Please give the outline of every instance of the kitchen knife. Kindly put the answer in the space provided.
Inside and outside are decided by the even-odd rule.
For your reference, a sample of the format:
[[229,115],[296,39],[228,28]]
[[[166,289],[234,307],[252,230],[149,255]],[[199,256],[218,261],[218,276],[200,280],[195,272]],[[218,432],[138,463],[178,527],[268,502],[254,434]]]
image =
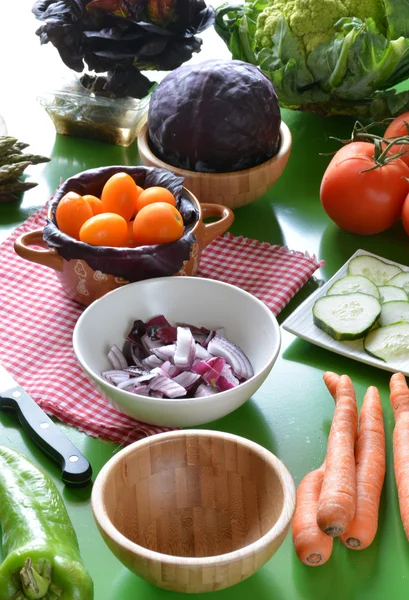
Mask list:
[[59,464],[62,470],[62,480],[68,486],[84,486],[90,481],[92,474],[92,468],[87,460],[61,430],[46,414],[21,386],[17,383],[4,367],[0,365],[0,409],[16,412],[21,424],[36,444],[48,455]]

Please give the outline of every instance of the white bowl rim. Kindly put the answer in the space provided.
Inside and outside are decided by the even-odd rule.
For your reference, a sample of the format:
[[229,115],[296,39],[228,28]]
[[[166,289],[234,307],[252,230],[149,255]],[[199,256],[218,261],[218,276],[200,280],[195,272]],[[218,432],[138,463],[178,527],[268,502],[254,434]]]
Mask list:
[[[296,500],[296,488],[293,478],[284,463],[275,455],[259,444],[253,441],[235,434],[203,429],[183,429],[174,431],[156,434],[135,442],[121,450],[102,467],[94,482],[91,497],[91,502],[94,518],[108,536],[113,539],[116,543],[127,550],[137,554],[146,559],[181,566],[211,566],[217,560],[217,566],[235,561],[266,547],[288,527],[294,513]],[[166,554],[148,549],[130,540],[124,535],[118,531],[106,514],[105,505],[102,494],[105,482],[105,477],[108,471],[119,463],[124,456],[133,453],[135,448],[141,449],[156,441],[164,441],[184,436],[195,435],[199,437],[212,437],[220,439],[227,439],[246,447],[263,459],[275,472],[282,486],[283,494],[283,509],[273,527],[256,541],[232,552],[206,557],[186,557]],[[98,511],[94,509],[98,503]],[[286,507],[292,510],[283,510]],[[102,514],[99,510],[102,506]]]
[[143,150],[145,154],[150,155],[150,160],[155,160],[155,166],[158,168],[163,168],[171,171],[180,176],[187,178],[209,178],[209,176],[231,177],[234,176],[245,176],[250,172],[253,174],[271,164],[282,161],[290,150],[292,143],[292,136],[291,131],[285,122],[281,119],[280,128],[280,145],[279,149],[275,155],[263,162],[255,166],[238,171],[208,172],[199,172],[174,166],[164,161],[155,155],[151,149],[148,142],[148,121],[143,125],[137,137],[138,150],[140,145],[144,146]]
[[[123,390],[110,383],[100,375],[87,366],[81,354],[78,343],[79,329],[82,322],[95,304],[102,301],[109,296],[120,294],[122,289],[143,284],[147,285],[147,282],[176,280],[187,281],[196,281],[201,279],[212,284],[235,289],[239,293],[251,298],[269,317],[273,326],[275,335],[275,347],[273,352],[268,361],[263,368],[254,373],[252,377],[241,383],[239,387],[243,390],[251,386],[254,379],[269,370],[271,366],[275,361],[280,351],[281,345],[281,331],[277,319],[267,305],[252,294],[234,285],[216,280],[198,277],[188,276],[178,277],[173,276],[171,277],[161,277],[148,279],[130,283],[109,292],[89,305],[80,316],[74,327],[72,341],[75,355],[80,364],[85,371],[102,386],[110,388],[130,400],[134,400],[138,397],[138,401],[147,404],[155,404],[159,405],[165,402],[169,405],[169,399],[158,398],[147,396],[143,396]],[[235,393],[236,387],[213,395],[210,398],[226,398]],[[192,403],[192,398],[188,397],[171,399],[172,402],[182,403]]]

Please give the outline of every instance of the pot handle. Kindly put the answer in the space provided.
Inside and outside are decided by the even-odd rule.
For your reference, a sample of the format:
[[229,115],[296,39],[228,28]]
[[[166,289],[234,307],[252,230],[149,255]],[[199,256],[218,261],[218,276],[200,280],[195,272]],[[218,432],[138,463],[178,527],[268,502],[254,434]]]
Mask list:
[[[53,269],[56,271],[62,271],[64,259],[59,255],[55,249],[48,248],[42,237],[43,229],[38,229],[30,232],[24,233],[17,238],[14,243],[14,251],[21,257],[29,261],[43,265]],[[44,250],[35,249],[29,246],[44,246]]]
[[230,208],[222,205],[209,203],[203,203],[201,206],[203,220],[209,217],[220,217],[217,221],[210,223],[203,223],[204,230],[203,237],[203,247],[205,247],[213,241],[217,237],[227,231],[234,221],[234,213]]

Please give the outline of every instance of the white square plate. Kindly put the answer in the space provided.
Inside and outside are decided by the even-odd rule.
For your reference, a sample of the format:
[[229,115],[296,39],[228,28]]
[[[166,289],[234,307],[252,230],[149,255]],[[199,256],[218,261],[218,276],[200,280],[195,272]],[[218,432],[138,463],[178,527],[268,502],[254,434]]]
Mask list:
[[337,341],[317,327],[313,321],[312,308],[316,300],[321,296],[325,296],[327,291],[336,280],[346,275],[348,267],[349,260],[360,255],[365,255],[372,256],[390,264],[399,266],[404,271],[409,271],[409,267],[386,259],[382,257],[360,249],[356,251],[353,255],[325,285],[315,292],[306,300],[286,319],[282,325],[283,329],[290,332],[298,337],[339,354],[382,369],[393,372],[399,371],[409,377],[409,360],[397,361],[391,361],[387,363],[371,356],[364,351],[362,339],[351,341]]

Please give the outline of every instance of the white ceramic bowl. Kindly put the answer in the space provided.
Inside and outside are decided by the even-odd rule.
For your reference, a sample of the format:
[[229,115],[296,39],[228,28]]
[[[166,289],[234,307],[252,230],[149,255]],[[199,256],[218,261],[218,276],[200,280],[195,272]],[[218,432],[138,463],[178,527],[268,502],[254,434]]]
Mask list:
[[[279,353],[281,338],[280,331],[276,318],[263,302],[237,287],[213,280],[195,277],[164,277],[129,284],[110,292],[87,307],[78,320],[73,333],[73,345],[76,356],[82,368],[99,391],[115,408],[136,419],[151,424],[175,427],[202,425],[227,415],[245,403],[261,385],[270,371]],[[255,375],[235,388],[214,395],[201,398],[163,399],[141,396],[117,388],[102,377],[100,373],[111,367],[106,355],[114,343],[121,348],[134,320],[139,319],[146,320],[162,313],[171,323],[180,322],[211,328],[224,327],[227,338],[242,348],[249,358],[253,366]]]

